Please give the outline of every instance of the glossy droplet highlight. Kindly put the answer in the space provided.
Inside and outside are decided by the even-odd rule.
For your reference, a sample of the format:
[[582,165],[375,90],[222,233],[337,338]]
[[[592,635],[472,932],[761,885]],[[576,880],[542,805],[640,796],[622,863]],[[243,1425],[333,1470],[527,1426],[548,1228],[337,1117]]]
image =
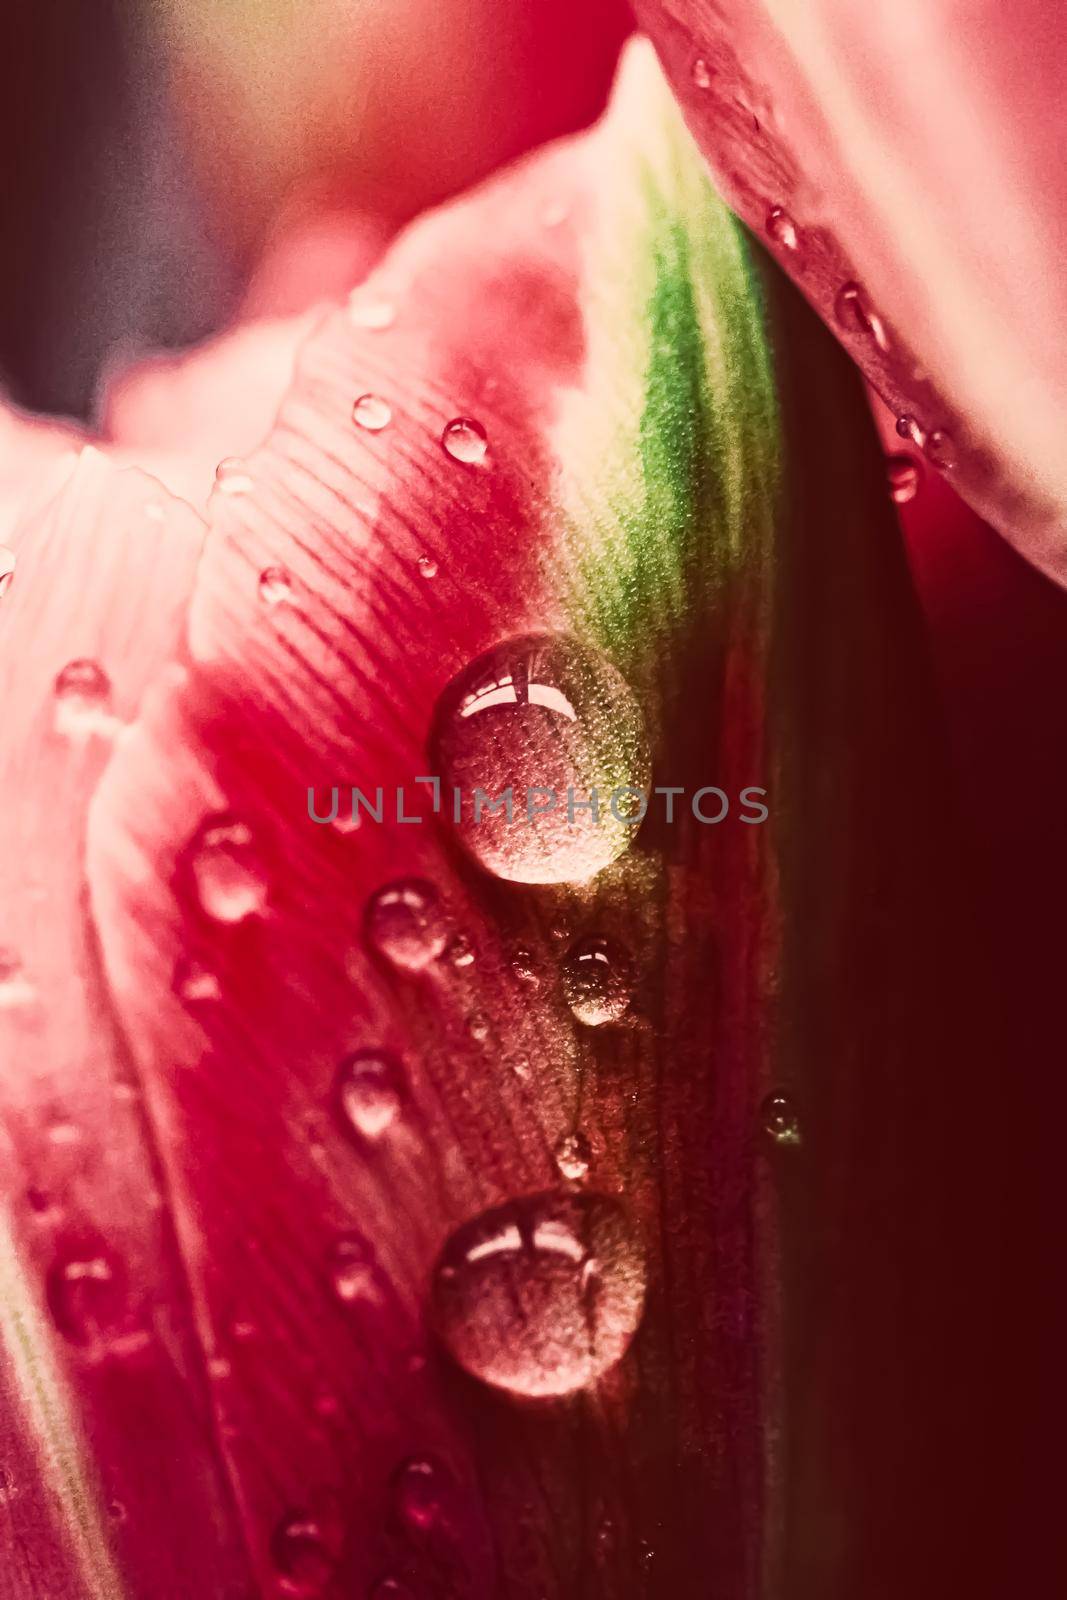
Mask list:
[[253,480],[244,461],[235,457],[229,457],[219,462],[216,468],[215,479],[217,490],[226,496],[237,496],[250,492],[253,487]]
[[32,1003],[36,996],[36,991],[26,975],[21,960],[15,951],[0,947],[0,1009],[15,1009]]
[[110,714],[111,684],[107,674],[96,661],[84,658],[71,661],[57,675],[54,685],[55,706],[54,721],[57,732],[71,739],[85,739],[95,733],[106,734],[113,730],[116,721]]
[[788,1095],[779,1090],[767,1096],[762,1108],[762,1125],[765,1132],[774,1143],[783,1146],[795,1146],[801,1144],[801,1126],[796,1106]]
[[63,1257],[54,1262],[47,1275],[46,1290],[49,1309],[58,1331],[71,1343],[84,1347],[106,1344],[117,1334],[125,1316],[125,1286],[117,1258],[102,1247]]
[[711,88],[713,80],[713,74],[709,65],[704,57],[697,57],[692,64],[691,74],[694,85],[703,92]]
[[381,1271],[368,1243],[358,1234],[349,1234],[336,1241],[331,1253],[330,1264],[331,1281],[338,1298],[349,1305],[360,1303],[370,1307],[383,1305],[385,1296],[385,1286]]
[[265,910],[268,894],[267,878],[251,829],[246,823],[227,814],[217,814],[205,820],[194,839],[192,849],[192,872],[199,901],[206,914],[219,922],[230,924],[238,923]]
[[[584,882],[624,852],[636,836],[634,827],[613,814],[610,802],[615,789],[648,789],[652,760],[639,704],[624,679],[604,657],[564,635],[532,634],[504,641],[477,659],[448,686],[438,702],[430,740],[432,769],[443,776],[448,813],[465,847],[489,871],[502,878],[525,883]],[[499,805],[493,811],[478,803],[478,793]],[[456,790],[462,799],[458,818],[451,802]]]
[[6,594],[12,583],[16,565],[16,557],[14,552],[5,546],[0,546],[0,599]]
[[421,970],[442,953],[448,943],[450,929],[436,889],[423,879],[405,879],[382,888],[369,901],[366,914],[366,931],[369,942],[392,964],[411,971]]
[[381,1137],[395,1121],[402,1105],[402,1076],[399,1061],[390,1052],[374,1049],[364,1049],[347,1056],[338,1070],[337,1095],[344,1117],[355,1132],[362,1138],[373,1142]]
[[386,428],[392,419],[392,410],[388,403],[379,396],[368,393],[357,398],[353,406],[353,422],[362,429],[372,432],[379,432]]
[[839,290],[835,303],[835,315],[841,326],[849,330],[857,330],[871,338],[883,353],[888,351],[890,342],[884,322],[878,313],[872,307],[864,290],[858,283],[848,282]]
[[271,1542],[271,1555],[286,1593],[304,1597],[318,1596],[329,1583],[337,1570],[337,1559],[326,1531],[316,1517],[295,1512],[287,1516],[277,1527]]
[[923,474],[922,463],[912,456],[905,453],[889,456],[886,467],[888,484],[891,498],[896,504],[903,505],[909,503],[914,499],[921,485]]
[[265,605],[272,607],[288,602],[292,597],[292,582],[290,574],[284,567],[273,565],[265,568],[260,574],[258,582],[258,595]]
[[565,1395],[588,1386],[619,1361],[630,1344],[642,1315],[646,1286],[645,1256],[632,1222],[619,1203],[602,1195],[561,1191],[526,1197],[497,1207],[458,1229],[447,1242],[436,1267],[433,1292],[434,1315],[441,1339],[459,1365],[476,1378],[510,1393],[532,1397]]
[[588,1174],[591,1160],[591,1152],[589,1144],[585,1137],[579,1132],[565,1134],[559,1141],[555,1150],[555,1158],[558,1169],[562,1177],[571,1182],[582,1182]]
[[445,1518],[448,1500],[452,1487],[451,1477],[442,1463],[435,1458],[427,1456],[413,1458],[402,1464],[394,1476],[392,1484],[393,1503],[398,1517],[410,1532],[425,1534],[440,1524]]
[[448,422],[443,431],[441,441],[446,453],[454,459],[467,464],[478,464],[486,458],[488,448],[486,430],[479,421],[469,417],[458,417]]
[[203,1004],[217,1000],[220,996],[220,988],[217,976],[209,969],[194,961],[181,960],[176,968],[174,982],[175,990],[183,1001],[189,1005]]
[[926,440],[925,451],[928,459],[941,470],[950,470],[957,464],[957,455],[955,443],[951,435],[943,429],[938,429],[931,432]]
[[792,252],[798,248],[799,236],[795,223],[782,206],[775,206],[769,211],[766,221],[766,230],[769,237],[784,249]]
[[898,436],[913,443],[920,448],[924,447],[925,439],[925,432],[915,417],[909,414],[902,414],[897,417],[895,426]]
[[588,1026],[600,1026],[618,1020],[627,1013],[632,995],[634,980],[633,962],[627,950],[614,941],[599,935],[591,935],[580,940],[567,955],[561,974],[565,998],[577,1020]]
[[437,576],[438,570],[438,563],[431,557],[427,555],[423,555],[418,558],[417,564],[420,574],[427,579],[431,579]]

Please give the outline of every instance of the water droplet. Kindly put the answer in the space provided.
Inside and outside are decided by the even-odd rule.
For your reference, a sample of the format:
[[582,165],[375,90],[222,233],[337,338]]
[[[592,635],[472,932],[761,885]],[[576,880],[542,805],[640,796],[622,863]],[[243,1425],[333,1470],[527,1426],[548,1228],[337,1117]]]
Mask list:
[[541,981],[541,976],[536,959],[532,951],[525,947],[520,947],[514,951],[511,962],[512,970],[519,980],[532,986],[538,986]]
[[782,206],[775,206],[769,211],[766,221],[766,231],[772,240],[788,251],[794,251],[798,248],[799,237],[795,223]]
[[379,432],[386,428],[392,419],[392,410],[388,403],[381,397],[368,393],[358,397],[353,406],[353,421],[362,429],[372,432]]
[[563,1136],[556,1145],[555,1158],[558,1169],[563,1177],[569,1181],[582,1182],[588,1174],[591,1158],[591,1152],[588,1140],[579,1132],[573,1132]]
[[0,546],[0,599],[5,595],[12,584],[16,565],[16,557],[14,552],[5,546]]
[[411,971],[421,970],[440,955],[447,944],[450,930],[436,890],[426,881],[408,878],[382,888],[369,900],[366,916],[366,928],[369,941],[385,957],[395,965]]
[[568,954],[561,971],[565,998],[577,1020],[589,1026],[598,1026],[619,1020],[628,1011],[634,983],[633,963],[628,952],[616,942],[598,935],[590,935],[579,941]]
[[432,579],[438,574],[438,563],[431,557],[427,555],[421,555],[418,559],[417,565],[422,576],[427,579]]
[[908,454],[895,454],[887,458],[887,479],[892,500],[897,504],[908,504],[914,499],[921,485],[923,473],[922,464],[918,459]]
[[104,1249],[100,1249],[63,1257],[54,1262],[47,1275],[46,1292],[49,1309],[58,1330],[69,1342],[84,1347],[96,1346],[111,1339],[119,1328],[125,1314],[125,1287],[117,1259]]
[[471,1038],[478,1042],[482,1042],[489,1036],[490,1030],[489,1019],[482,1013],[473,1013],[467,1021],[467,1030]]
[[251,830],[247,824],[227,814],[218,814],[205,819],[193,841],[192,869],[200,904],[207,915],[220,922],[234,924],[265,911],[268,887],[264,870]]
[[442,1463],[431,1457],[417,1457],[403,1463],[394,1476],[392,1485],[394,1505],[398,1516],[410,1531],[425,1534],[439,1524],[445,1515],[449,1495],[452,1488],[451,1478]]
[[387,300],[367,297],[357,293],[350,298],[348,303],[350,320],[357,326],[370,331],[382,331],[392,326],[396,318],[396,309],[393,303]]
[[713,74],[709,65],[705,58],[697,57],[694,61],[692,67],[692,79],[695,86],[705,92],[711,88],[713,80]]
[[416,1600],[415,1592],[403,1579],[392,1576],[385,1576],[373,1584],[368,1596],[368,1600]]
[[174,984],[176,992],[187,1005],[214,1001],[220,997],[220,988],[217,976],[211,971],[198,963],[182,959],[176,968]]
[[331,1252],[330,1265],[331,1279],[337,1297],[349,1305],[359,1302],[376,1306],[384,1303],[385,1287],[380,1268],[368,1243],[358,1234],[347,1234],[335,1242]]
[[399,1062],[391,1053],[376,1049],[364,1049],[350,1055],[342,1062],[337,1078],[337,1093],[344,1116],[355,1131],[366,1140],[374,1141],[380,1138],[396,1119],[402,1103],[402,1076]]
[[54,685],[55,704],[54,722],[57,732],[68,738],[82,740],[95,733],[107,733],[113,730],[115,721],[110,712],[111,686],[109,678],[97,662],[87,659],[70,661],[57,675]]
[[591,1384],[620,1360],[634,1336],[643,1308],[647,1278],[643,1250],[627,1214],[617,1201],[599,1195],[562,1190],[507,1202],[460,1227],[447,1242],[436,1266],[433,1293],[435,1318],[441,1338],[456,1361],[473,1376],[508,1392],[529,1396],[566,1395]]
[[486,432],[481,423],[469,417],[459,417],[450,421],[443,430],[441,441],[444,449],[453,459],[468,464],[478,464],[486,458],[488,448]]
[[207,1363],[207,1369],[210,1376],[217,1381],[224,1381],[232,1375],[232,1362],[224,1356],[215,1356],[210,1358]]
[[475,960],[475,953],[473,945],[470,939],[466,934],[460,933],[453,938],[449,944],[445,953],[446,959],[454,968],[463,969],[473,965]]
[[274,606],[290,601],[292,597],[292,581],[289,573],[284,567],[273,565],[265,568],[260,574],[258,582],[258,590],[261,600],[268,606]]
[[789,1096],[777,1090],[768,1096],[763,1104],[761,1115],[764,1131],[777,1145],[794,1146],[801,1144],[801,1130],[799,1118],[796,1108]]
[[12,1009],[30,1004],[36,996],[36,991],[25,974],[21,960],[15,952],[8,949],[0,948],[0,1009]]
[[271,1544],[272,1559],[287,1592],[302,1597],[317,1596],[330,1583],[337,1569],[337,1559],[324,1529],[317,1519],[309,1515],[298,1513],[287,1516],[276,1528]]
[[871,305],[863,288],[855,282],[848,282],[840,289],[835,302],[835,314],[839,323],[847,329],[855,329],[871,337],[882,352],[887,352],[889,348],[889,338],[884,322]]
[[909,414],[901,414],[896,421],[896,433],[903,439],[908,440],[920,448],[925,444],[925,433],[916,418]]
[[951,470],[956,464],[957,458],[955,444],[951,435],[943,429],[937,429],[930,433],[926,442],[925,451],[928,458],[933,464],[943,470]]
[[[564,635],[534,634],[506,640],[477,659],[447,687],[438,702],[431,739],[434,771],[465,799],[457,829],[468,850],[485,868],[502,878],[525,883],[584,882],[624,852],[633,841],[635,828],[614,815],[609,802],[615,789],[649,787],[651,759],[640,708],[626,681],[606,659]],[[513,802],[510,820],[505,805],[474,815],[478,790],[494,801],[511,791]]]
[[220,493],[230,496],[242,495],[251,491],[253,487],[253,480],[244,461],[237,457],[224,458],[217,464],[215,475],[216,485]]

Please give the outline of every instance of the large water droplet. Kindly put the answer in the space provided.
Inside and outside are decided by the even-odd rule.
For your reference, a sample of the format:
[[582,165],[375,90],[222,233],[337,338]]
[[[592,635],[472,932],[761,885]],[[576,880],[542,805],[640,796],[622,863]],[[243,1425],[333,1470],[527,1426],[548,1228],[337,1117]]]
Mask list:
[[430,883],[418,879],[406,879],[382,888],[367,902],[366,929],[369,941],[386,958],[396,966],[412,971],[421,970],[442,953],[448,941],[450,928],[437,892]]
[[509,1392],[530,1396],[565,1395],[589,1385],[621,1359],[636,1332],[644,1304],[646,1273],[643,1249],[626,1213],[618,1202],[600,1195],[563,1191],[525,1197],[495,1208],[459,1228],[448,1241],[436,1265],[433,1295],[435,1317],[441,1338],[457,1362],[471,1375]]
[[77,659],[67,664],[57,675],[54,685],[55,704],[54,723],[56,730],[64,736],[76,740],[85,739],[95,733],[105,734],[114,730],[115,721],[110,712],[111,684],[107,675],[97,662],[87,659]]
[[194,839],[192,853],[192,870],[200,903],[208,916],[225,923],[236,923],[265,910],[268,892],[266,874],[250,828],[246,823],[227,814],[218,814],[205,820]]
[[362,429],[372,432],[379,432],[386,428],[392,419],[392,410],[388,403],[382,398],[373,394],[367,393],[357,398],[353,406],[353,421]]
[[338,1073],[337,1092],[340,1105],[349,1124],[364,1139],[374,1141],[380,1138],[396,1119],[402,1103],[402,1077],[399,1062],[390,1052],[374,1049],[365,1049],[348,1056],[342,1063]]
[[795,223],[783,207],[775,206],[769,211],[766,221],[766,230],[770,238],[784,249],[792,252],[798,248],[799,236]]
[[475,418],[459,417],[450,421],[444,428],[441,441],[445,450],[453,459],[468,464],[477,464],[485,459],[488,447],[485,428]]
[[860,331],[870,337],[883,353],[888,351],[890,342],[884,321],[871,305],[865,291],[858,283],[848,282],[840,289],[835,302],[835,314],[839,323],[847,329]]
[[[639,704],[624,679],[607,660],[566,635],[534,634],[506,640],[477,659],[446,688],[438,703],[431,738],[433,768],[462,800],[458,833],[470,853],[499,877],[526,883],[584,882],[624,852],[637,831],[613,796],[626,788],[648,789],[652,761]],[[478,790],[492,802],[511,792],[513,809],[478,807]]]
[[766,1133],[777,1145],[793,1146],[801,1144],[801,1126],[796,1106],[788,1095],[779,1090],[767,1096],[761,1110],[762,1125]]
[[286,1592],[303,1597],[318,1596],[329,1583],[337,1570],[337,1559],[325,1530],[316,1517],[299,1513],[287,1515],[277,1527],[271,1542],[272,1558]]
[[908,454],[895,454],[886,459],[887,479],[892,500],[897,504],[908,504],[914,499],[921,485],[923,472],[922,463],[916,458]]
[[629,953],[618,943],[599,935],[591,935],[583,938],[571,949],[563,965],[561,977],[566,1000],[576,1018],[588,1026],[598,1026],[619,1020],[629,1008],[634,982],[633,964]]
[[16,557],[14,552],[5,546],[0,546],[0,599],[6,594],[12,583],[16,565]]

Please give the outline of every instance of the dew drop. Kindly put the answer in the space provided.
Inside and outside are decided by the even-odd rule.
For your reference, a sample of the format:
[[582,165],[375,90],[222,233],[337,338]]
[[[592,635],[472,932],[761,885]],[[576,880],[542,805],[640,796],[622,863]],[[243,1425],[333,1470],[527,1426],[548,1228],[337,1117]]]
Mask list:
[[438,570],[438,563],[431,557],[424,554],[419,557],[417,563],[420,574],[427,579],[431,579],[437,576]]
[[5,546],[0,546],[0,599],[6,594],[12,584],[16,565],[16,557],[14,552]]
[[58,674],[54,683],[54,724],[57,732],[69,739],[83,740],[95,733],[107,733],[113,730],[116,721],[110,714],[111,686],[109,678],[97,662],[87,659],[77,659],[67,664]]
[[582,1182],[588,1174],[591,1158],[591,1152],[588,1140],[579,1132],[572,1132],[563,1136],[556,1145],[555,1154],[556,1165],[562,1177],[571,1182]]
[[713,74],[709,65],[705,58],[697,57],[693,62],[691,74],[694,85],[703,92],[711,88],[713,80]]
[[770,238],[784,249],[792,252],[798,248],[799,236],[795,223],[782,206],[775,206],[769,211],[766,221],[766,230]]
[[367,1242],[359,1234],[347,1234],[336,1241],[331,1251],[330,1264],[331,1281],[338,1298],[347,1304],[363,1303],[369,1306],[379,1306],[385,1302],[384,1284],[380,1268]]
[[214,1001],[220,998],[220,987],[217,976],[211,971],[197,962],[181,960],[175,971],[174,987],[181,999],[188,1004],[196,1004]]
[[440,955],[447,945],[450,929],[437,892],[430,883],[417,879],[405,879],[382,888],[368,902],[365,921],[368,940],[392,964],[410,971],[419,971]]
[[36,996],[36,991],[26,975],[20,957],[12,950],[0,947],[0,1010],[12,1009],[31,1004]]
[[529,1396],[566,1395],[591,1384],[620,1360],[634,1337],[643,1309],[647,1276],[642,1248],[627,1214],[616,1201],[600,1195],[562,1191],[526,1197],[506,1203],[461,1226],[446,1243],[435,1269],[433,1296],[435,1319],[441,1338],[455,1360],[472,1376],[511,1393]]
[[957,459],[955,443],[950,434],[941,428],[931,432],[926,440],[925,450],[927,457],[934,465],[943,470],[950,470],[956,465]]
[[108,1251],[101,1249],[63,1257],[54,1262],[47,1275],[46,1294],[53,1321],[62,1336],[75,1345],[88,1347],[106,1343],[118,1330],[125,1312],[125,1288],[117,1260]]
[[292,581],[289,573],[284,567],[273,565],[264,568],[259,577],[258,584],[259,597],[265,604],[271,607],[290,601],[292,597]]
[[467,1020],[467,1031],[472,1039],[478,1042],[482,1042],[488,1038],[490,1031],[490,1025],[489,1020],[484,1013],[474,1013]]
[[394,1476],[392,1486],[394,1508],[400,1520],[410,1531],[425,1534],[440,1524],[445,1515],[448,1498],[452,1487],[451,1478],[441,1462],[429,1456],[413,1458],[403,1463]]
[[474,964],[475,960],[475,953],[473,945],[467,934],[459,933],[451,940],[445,952],[445,957],[451,966],[457,969],[464,969]]
[[376,1049],[364,1049],[347,1056],[338,1070],[337,1095],[343,1114],[355,1132],[365,1140],[374,1141],[380,1138],[394,1122],[400,1110],[402,1101],[402,1076],[399,1062],[391,1053]]
[[217,464],[215,475],[216,485],[220,493],[230,496],[237,496],[250,492],[253,487],[253,480],[244,461],[237,457],[224,458]]
[[371,1588],[368,1595],[368,1600],[416,1600],[416,1594],[403,1579],[392,1576],[385,1576],[376,1581]]
[[617,1021],[627,1013],[632,995],[634,980],[633,964],[629,953],[618,943],[598,935],[590,935],[580,940],[568,954],[562,968],[562,981],[565,998],[577,1020],[589,1026],[598,1026]]
[[371,298],[357,294],[350,298],[348,305],[350,319],[354,325],[367,330],[382,331],[392,326],[396,319],[396,308],[392,302],[384,299]]
[[799,1118],[795,1105],[788,1095],[779,1090],[768,1096],[763,1104],[761,1114],[763,1129],[776,1145],[795,1146],[801,1144],[801,1130]]
[[869,336],[883,353],[889,350],[889,338],[884,322],[878,313],[873,309],[863,288],[856,282],[846,282],[839,291],[835,303],[835,314],[838,321],[844,328],[859,331]]
[[886,466],[888,486],[892,500],[899,505],[910,503],[915,497],[921,486],[923,471],[921,462],[912,455],[903,453],[889,456]]
[[[450,683],[438,701],[431,738],[432,769],[465,798],[457,831],[470,853],[489,871],[502,878],[525,883],[585,882],[625,851],[635,837],[633,826],[614,817],[609,803],[614,789],[648,789],[652,762],[640,708],[626,681],[606,659],[565,635],[535,634],[508,639],[478,658]],[[510,789],[514,800],[511,821],[505,808],[473,814],[477,789],[494,800]]]
[[271,1556],[287,1593],[303,1597],[318,1596],[331,1581],[337,1569],[337,1561],[322,1525],[313,1516],[297,1513],[288,1515],[276,1528],[271,1543]]
[[536,959],[532,951],[526,947],[520,947],[512,954],[511,965],[514,975],[522,982],[535,987],[541,983],[541,976]]
[[895,426],[898,436],[911,442],[921,449],[925,443],[925,435],[921,426],[915,417],[909,414],[902,414],[897,417]]
[[481,423],[469,417],[457,417],[448,422],[443,431],[441,441],[446,453],[454,459],[467,464],[478,464],[486,458],[488,448],[486,432]]
[[366,431],[379,432],[386,428],[392,419],[392,410],[388,403],[381,397],[368,393],[358,397],[354,403],[352,415],[354,423]]
[[194,838],[192,850],[192,871],[200,904],[207,915],[220,922],[234,924],[264,911],[268,893],[266,875],[249,825],[227,814],[217,814],[206,819]]

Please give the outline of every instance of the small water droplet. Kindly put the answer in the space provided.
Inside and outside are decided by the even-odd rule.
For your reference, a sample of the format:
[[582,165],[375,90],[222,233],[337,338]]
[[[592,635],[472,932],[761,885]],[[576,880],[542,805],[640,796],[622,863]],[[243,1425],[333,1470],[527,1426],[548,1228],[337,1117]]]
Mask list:
[[[626,681],[605,658],[563,635],[537,634],[506,640],[478,658],[449,684],[438,701],[431,738],[433,769],[450,789],[468,798],[456,827],[463,843],[483,866],[501,878],[524,883],[585,882],[624,852],[635,838],[633,826],[613,815],[610,802],[615,789],[649,787],[651,759],[640,708]],[[493,800],[512,793],[511,818],[505,806],[475,815],[473,799],[479,790]]]
[[629,1007],[634,983],[633,963],[628,952],[616,942],[599,935],[590,935],[579,941],[568,954],[562,968],[562,980],[565,999],[577,1020],[589,1026],[598,1026],[617,1021],[624,1016]]
[[260,598],[265,604],[272,607],[290,601],[292,597],[292,581],[289,573],[284,567],[273,565],[263,569],[259,576],[258,591]]
[[57,675],[54,685],[55,705],[53,722],[58,733],[71,739],[83,740],[95,733],[105,734],[114,730],[115,720],[110,713],[111,685],[109,678],[97,662],[84,658],[69,662]]
[[6,546],[0,546],[0,599],[6,594],[12,584],[16,565],[16,557],[14,552]]
[[53,1263],[47,1275],[46,1290],[48,1305],[57,1329],[69,1342],[82,1347],[92,1347],[107,1343],[117,1332],[125,1314],[125,1287],[117,1259],[103,1248],[62,1257]]
[[838,321],[844,328],[857,330],[869,336],[883,353],[888,351],[890,342],[885,325],[881,317],[872,307],[864,290],[858,283],[848,282],[840,289],[835,302],[835,314]]
[[799,236],[795,223],[782,206],[775,206],[769,211],[766,221],[766,230],[770,238],[784,249],[792,252],[798,248]]
[[380,1138],[394,1122],[400,1110],[402,1101],[402,1075],[399,1062],[390,1052],[376,1049],[364,1049],[347,1056],[338,1070],[337,1093],[343,1113],[352,1128],[364,1139],[374,1141]]
[[711,88],[713,81],[713,73],[708,63],[704,57],[698,56],[693,63],[691,71],[692,79],[695,86],[705,92]]
[[215,479],[218,492],[228,496],[237,496],[250,492],[253,487],[253,480],[244,461],[235,457],[228,457],[219,462],[216,468]]
[[194,838],[192,849],[192,869],[199,901],[206,914],[219,922],[234,924],[264,911],[268,893],[267,880],[251,829],[246,823],[224,812],[206,818]]
[[471,1038],[478,1042],[482,1042],[489,1037],[490,1029],[489,1019],[482,1013],[474,1013],[469,1018],[467,1024],[467,1030]]
[[427,555],[421,555],[418,559],[417,565],[422,576],[427,579],[431,579],[437,576],[438,570],[438,563],[431,557]]
[[901,414],[896,421],[896,433],[903,439],[908,440],[921,449],[925,442],[925,432],[915,417],[909,414]]
[[555,1158],[558,1169],[564,1178],[572,1182],[582,1182],[588,1174],[591,1160],[591,1151],[588,1141],[579,1131],[565,1134],[558,1142],[555,1151]]
[[21,960],[15,952],[9,949],[0,948],[0,1009],[13,1009],[30,1004],[37,997],[34,987],[25,974]]
[[520,947],[514,951],[511,962],[512,971],[519,980],[532,986],[538,986],[541,981],[541,976],[536,959],[532,951],[525,947]]
[[441,1523],[446,1513],[447,1503],[452,1487],[451,1477],[441,1462],[432,1457],[415,1457],[403,1463],[394,1476],[392,1486],[394,1507],[399,1518],[409,1531],[425,1534]]
[[505,1391],[526,1396],[565,1395],[591,1384],[620,1360],[630,1344],[642,1314],[646,1285],[645,1256],[630,1219],[619,1203],[605,1196],[567,1190],[524,1197],[495,1208],[455,1230],[439,1257],[434,1277],[433,1302],[438,1332],[453,1357],[469,1374]]
[[272,1559],[287,1592],[302,1597],[318,1596],[331,1581],[337,1569],[337,1559],[322,1525],[315,1517],[301,1513],[292,1513],[277,1526],[271,1542]]
[[891,498],[897,504],[908,504],[914,499],[921,485],[923,473],[922,464],[918,459],[908,454],[895,454],[887,458],[887,479]]
[[358,397],[354,404],[352,414],[354,423],[366,431],[379,432],[386,428],[392,420],[392,410],[388,403],[381,397],[368,393]]
[[334,1243],[330,1259],[331,1282],[338,1297],[348,1305],[359,1302],[375,1306],[384,1304],[385,1287],[380,1268],[370,1246],[360,1235],[352,1233],[343,1236]]
[[375,1582],[369,1592],[368,1600],[416,1600],[415,1591],[401,1578],[388,1575]]
[[470,417],[456,417],[445,426],[441,438],[443,448],[453,459],[468,464],[478,464],[486,458],[488,448],[486,432],[481,423]]
[[475,961],[475,953],[473,945],[467,934],[459,933],[451,940],[445,952],[445,957],[454,968],[463,969],[473,965]]
[[350,320],[357,326],[367,330],[380,331],[387,329],[393,325],[396,319],[396,307],[390,300],[370,297],[357,293],[350,297],[348,304]]
[[955,443],[951,435],[943,429],[938,429],[931,432],[926,440],[925,451],[927,457],[934,465],[943,470],[949,471],[956,465],[957,459]]
[[382,888],[369,900],[366,916],[366,930],[369,941],[380,953],[395,965],[411,971],[421,970],[442,953],[448,941],[450,930],[438,894],[432,885],[420,879],[406,879]]
[[209,969],[198,963],[182,959],[176,968],[174,984],[176,992],[187,1005],[214,1001],[220,998],[220,988],[217,976]]
[[801,1129],[798,1113],[792,1099],[780,1090],[768,1095],[763,1104],[761,1115],[764,1131],[777,1145],[794,1146],[801,1144]]
[[216,1381],[224,1381],[232,1375],[232,1362],[224,1356],[215,1356],[208,1359],[207,1366],[209,1375]]

